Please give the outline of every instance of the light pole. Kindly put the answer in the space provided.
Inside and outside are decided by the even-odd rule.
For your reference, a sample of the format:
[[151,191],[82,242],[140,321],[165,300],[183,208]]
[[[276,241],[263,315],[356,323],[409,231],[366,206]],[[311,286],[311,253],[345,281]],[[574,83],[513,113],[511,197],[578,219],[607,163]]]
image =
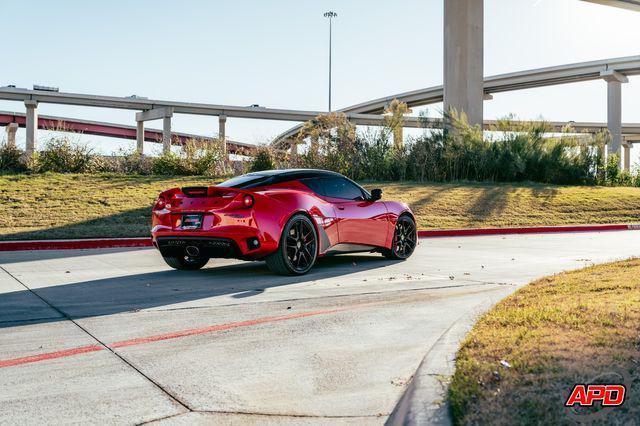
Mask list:
[[331,80],[332,58],[332,18],[337,17],[337,13],[331,11],[327,11],[329,12],[324,13],[324,17],[329,18],[329,82],[328,105],[328,109],[331,113]]

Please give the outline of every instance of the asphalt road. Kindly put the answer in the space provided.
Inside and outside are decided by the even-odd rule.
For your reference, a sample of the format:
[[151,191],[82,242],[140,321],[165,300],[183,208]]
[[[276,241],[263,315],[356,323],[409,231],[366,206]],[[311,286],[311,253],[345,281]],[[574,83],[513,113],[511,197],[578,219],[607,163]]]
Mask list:
[[212,423],[225,424],[267,423],[286,424],[381,424],[388,418],[415,374],[421,378],[422,389],[415,389],[410,404],[413,418],[432,422],[429,411],[437,412],[444,387],[436,385],[450,372],[457,342],[476,316],[504,296],[537,277],[605,261],[640,255],[640,231],[424,239],[412,258],[405,262],[391,262],[378,255],[349,255],[322,260],[306,277],[274,277],[264,264],[215,259],[201,272],[170,271],[154,249],[79,250],[0,253],[0,424],[85,423],[137,424],[151,422],[174,424]]

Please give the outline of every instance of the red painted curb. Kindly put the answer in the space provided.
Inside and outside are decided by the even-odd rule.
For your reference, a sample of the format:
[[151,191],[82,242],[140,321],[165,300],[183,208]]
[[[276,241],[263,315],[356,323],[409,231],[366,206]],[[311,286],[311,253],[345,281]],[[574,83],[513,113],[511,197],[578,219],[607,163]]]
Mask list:
[[121,247],[145,247],[152,246],[152,240],[148,237],[140,237],[138,238],[123,238],[101,239],[85,239],[63,240],[45,240],[23,241],[14,241],[0,242],[0,251],[38,250],[53,250],[76,249],[118,248]]
[[604,231],[635,230],[640,229],[640,224],[606,224],[602,225],[582,225],[560,226],[525,227],[503,228],[485,228],[463,229],[431,230],[419,230],[417,235],[421,238],[463,236],[496,235],[518,234],[541,233],[585,232]]
[[[462,229],[428,230],[418,230],[418,238],[448,237],[461,236],[501,235],[516,234],[544,233],[581,232],[633,230],[640,230],[640,224],[605,224],[601,225],[587,225],[553,226],[508,228],[484,228]],[[88,249],[134,247],[152,247],[152,240],[148,237],[136,237],[131,238],[89,239],[61,240],[8,241],[0,243],[0,251],[41,250]]]

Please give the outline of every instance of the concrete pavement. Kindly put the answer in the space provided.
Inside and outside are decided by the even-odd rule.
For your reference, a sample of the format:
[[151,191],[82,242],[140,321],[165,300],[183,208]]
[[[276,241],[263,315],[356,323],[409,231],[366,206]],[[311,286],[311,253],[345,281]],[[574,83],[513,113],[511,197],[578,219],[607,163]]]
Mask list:
[[424,422],[443,420],[443,389],[458,342],[475,317],[504,296],[537,277],[605,261],[640,255],[639,231],[424,239],[413,257],[405,262],[391,262],[378,255],[352,255],[324,259],[306,277],[274,277],[262,263],[213,259],[203,271],[170,271],[154,249],[108,249],[0,253],[0,423],[18,424],[92,422],[115,424],[163,423],[272,424],[383,424],[403,395],[401,418]]

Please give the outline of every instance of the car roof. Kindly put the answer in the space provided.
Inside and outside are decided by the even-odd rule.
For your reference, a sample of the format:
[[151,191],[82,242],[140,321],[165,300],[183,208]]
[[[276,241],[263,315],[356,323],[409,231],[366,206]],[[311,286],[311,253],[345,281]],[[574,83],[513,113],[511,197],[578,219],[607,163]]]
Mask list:
[[286,178],[288,180],[308,178],[313,177],[332,177],[339,176],[341,177],[344,176],[336,172],[326,170],[316,169],[282,169],[278,170],[268,170],[248,173],[248,175],[263,176],[277,176],[284,179]]

